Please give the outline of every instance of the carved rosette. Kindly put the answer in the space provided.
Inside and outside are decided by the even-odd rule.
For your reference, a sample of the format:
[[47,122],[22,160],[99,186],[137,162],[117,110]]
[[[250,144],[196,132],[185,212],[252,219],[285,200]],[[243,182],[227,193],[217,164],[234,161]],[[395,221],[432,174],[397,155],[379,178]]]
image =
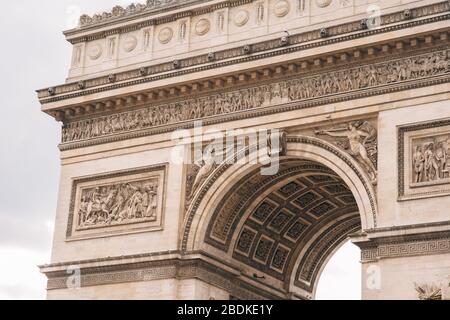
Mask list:
[[331,4],[332,0],[316,0],[316,4],[319,8],[323,8],[327,7]]

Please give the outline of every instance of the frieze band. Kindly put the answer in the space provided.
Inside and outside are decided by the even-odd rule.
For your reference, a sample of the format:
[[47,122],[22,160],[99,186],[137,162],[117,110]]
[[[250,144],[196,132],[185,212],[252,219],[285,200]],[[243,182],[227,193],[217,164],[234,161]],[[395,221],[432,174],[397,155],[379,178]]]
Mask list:
[[420,255],[428,255],[446,253],[450,253],[450,238],[448,236],[442,236],[442,238],[417,241],[381,244],[371,248],[362,248],[361,258],[363,262],[371,261],[383,258],[406,257]]
[[132,131],[171,124],[192,120],[244,111],[267,106],[317,98],[333,94],[349,92],[357,90],[447,74],[450,70],[448,50],[440,50],[435,52],[372,65],[362,66],[313,76],[305,78],[297,78],[231,92],[181,101],[113,115],[70,123],[64,127],[62,137],[63,143],[67,143]]

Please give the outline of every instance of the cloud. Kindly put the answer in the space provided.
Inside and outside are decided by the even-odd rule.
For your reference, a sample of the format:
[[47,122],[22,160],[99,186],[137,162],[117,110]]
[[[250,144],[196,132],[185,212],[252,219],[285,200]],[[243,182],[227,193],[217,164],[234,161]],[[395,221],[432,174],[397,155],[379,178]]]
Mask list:
[[48,251],[51,246],[52,235],[52,229],[49,221],[43,221],[39,219],[29,219],[19,216],[15,213],[4,215],[0,215],[0,246],[4,246],[20,248],[42,252],[43,251]]
[[316,296],[316,299],[321,300],[361,300],[361,274],[360,253],[360,249],[350,242],[348,242],[340,248],[328,263],[319,280],[318,288]]
[[41,264],[49,259],[49,252],[44,252],[38,253],[32,250],[20,249],[13,247],[0,246],[0,257],[2,257],[0,264],[0,299],[28,300],[45,299],[46,294],[45,290],[46,284],[45,276],[40,273],[37,265]]

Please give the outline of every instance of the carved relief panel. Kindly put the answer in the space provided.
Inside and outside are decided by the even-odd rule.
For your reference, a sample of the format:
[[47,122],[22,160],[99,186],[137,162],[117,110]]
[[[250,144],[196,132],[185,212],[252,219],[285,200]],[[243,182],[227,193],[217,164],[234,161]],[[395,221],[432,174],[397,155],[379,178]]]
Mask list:
[[88,237],[95,237],[120,233],[127,233],[141,231],[150,231],[162,229],[165,191],[166,165],[151,167],[77,179],[73,181],[72,194],[67,233],[68,240]]
[[[378,175],[378,132],[377,128],[378,124],[376,119],[363,119],[339,123],[335,123],[331,119],[329,124],[324,124],[318,127],[299,131],[300,134],[318,137],[329,142],[338,147],[348,154],[357,161],[373,185],[377,185]],[[291,133],[297,133],[295,130]]]
[[399,196],[400,200],[450,194],[450,119],[430,122],[409,126],[399,127]]

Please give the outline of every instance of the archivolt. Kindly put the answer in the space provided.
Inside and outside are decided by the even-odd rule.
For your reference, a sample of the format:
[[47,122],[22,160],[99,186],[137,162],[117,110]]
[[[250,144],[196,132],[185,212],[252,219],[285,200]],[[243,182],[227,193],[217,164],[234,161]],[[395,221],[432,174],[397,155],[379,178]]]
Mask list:
[[[347,185],[354,197],[360,214],[362,229],[370,229],[375,227],[377,223],[377,209],[375,192],[368,178],[358,163],[349,155],[335,146],[325,141],[316,138],[303,136],[288,136],[287,157],[283,159],[295,159],[315,162],[329,169],[342,179]],[[186,252],[200,249],[204,241],[208,226],[215,210],[228,192],[236,187],[236,183],[251,172],[259,168],[261,166],[248,164],[236,164],[230,165],[228,160],[215,169],[213,173],[207,178],[194,196],[186,212],[181,241],[181,249]],[[236,153],[233,158],[238,159],[243,156],[257,151],[256,145]]]

